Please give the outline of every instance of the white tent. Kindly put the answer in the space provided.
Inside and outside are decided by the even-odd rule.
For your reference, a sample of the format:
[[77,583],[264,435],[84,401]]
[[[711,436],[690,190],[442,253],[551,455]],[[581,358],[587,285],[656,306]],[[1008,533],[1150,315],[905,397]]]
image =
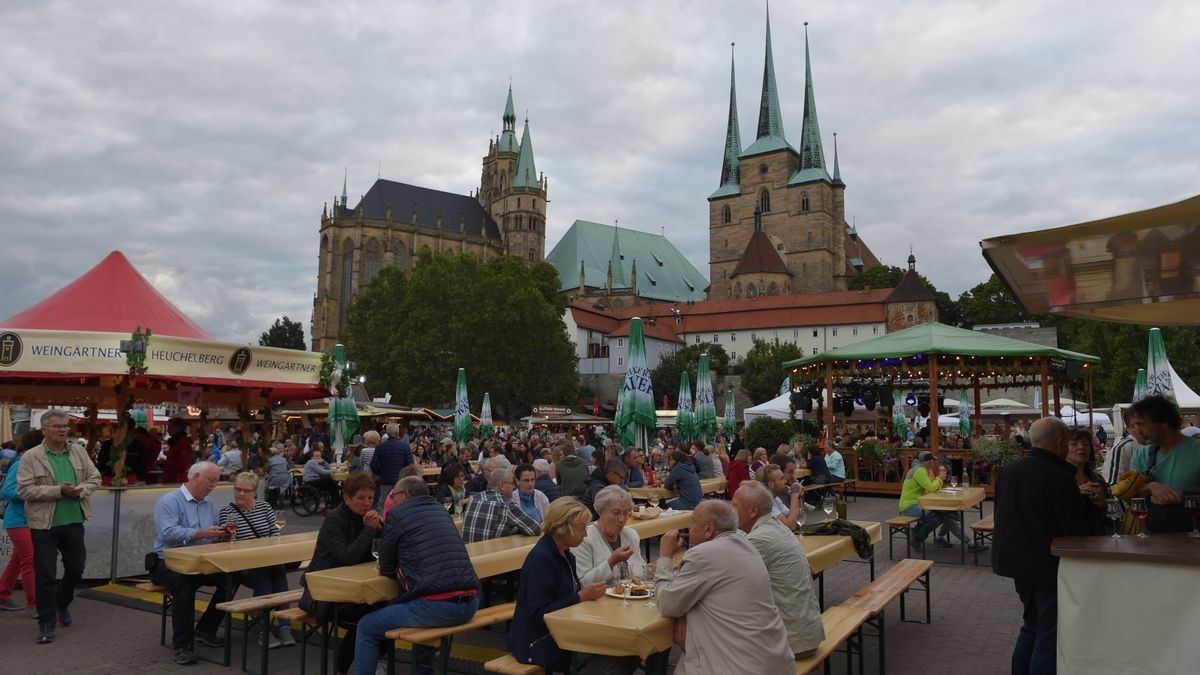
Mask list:
[[[1060,411],[1060,416],[1064,423],[1073,428],[1087,428],[1089,423],[1089,412],[1078,412],[1067,404]],[[1103,428],[1108,436],[1115,436],[1116,431],[1109,416],[1101,412],[1091,412],[1091,429],[1096,430]]]
[[[790,393],[784,393],[766,402],[743,409],[743,421],[748,426],[755,418],[766,416],[783,420],[789,419],[790,407]],[[850,418],[853,421],[867,421],[876,419],[879,413],[880,407],[873,411],[869,411],[863,406],[855,403],[854,412]],[[817,419],[818,413],[815,405],[813,411],[807,414],[797,409],[794,419]],[[844,419],[841,411],[834,411],[837,419]]]

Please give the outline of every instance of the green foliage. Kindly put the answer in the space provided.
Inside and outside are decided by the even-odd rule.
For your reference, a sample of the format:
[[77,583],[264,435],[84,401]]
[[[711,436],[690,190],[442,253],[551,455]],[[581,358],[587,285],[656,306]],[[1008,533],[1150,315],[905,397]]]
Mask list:
[[[905,269],[890,265],[880,265],[846,279],[847,290],[856,290],[868,287],[873,289],[884,288],[895,288],[903,278],[906,273]],[[962,325],[958,304],[948,293],[938,290],[925,276],[918,273],[919,278],[935,296],[939,319],[941,323],[957,326]]]
[[747,428],[746,437],[746,446],[752,450],[758,447],[765,447],[771,454],[780,445],[790,442],[793,432],[791,427],[786,420],[780,420],[764,416],[755,418]]
[[1029,316],[1017,302],[1003,282],[993,273],[986,282],[979,284],[960,295],[957,305],[962,326],[967,327],[983,324],[1010,323],[1030,320]]
[[665,393],[677,407],[680,377],[680,373],[686,370],[692,383],[693,394],[697,386],[696,376],[698,369],[699,358],[702,353],[708,353],[710,373],[715,377],[726,374],[729,368],[729,357],[720,345],[705,342],[687,346],[674,353],[663,357],[651,373],[651,379],[656,405]]
[[974,452],[979,461],[986,462],[995,467],[1001,467],[1015,460],[1019,455],[1019,448],[1015,442],[1007,438],[999,438],[984,436],[973,441]]
[[801,358],[803,353],[800,347],[790,342],[771,342],[760,340],[755,340],[752,348],[746,354],[742,363],[741,389],[752,401],[759,403],[775,398],[779,392],[779,387],[786,374],[782,364],[787,361]]
[[290,320],[288,316],[284,315],[276,320],[269,330],[262,333],[259,340],[259,345],[264,346],[300,350],[306,350],[303,327],[299,322]]
[[390,391],[394,400],[424,405],[448,405],[453,401],[456,368],[466,367],[472,410],[479,409],[484,391],[490,393],[496,417],[513,419],[536,403],[574,404],[578,390],[577,361],[562,316],[566,300],[559,293],[555,268],[544,262],[531,267],[509,255],[484,263],[469,255],[449,257],[420,254],[410,271],[386,266],[352,303],[347,328],[347,346],[359,369],[378,392]]

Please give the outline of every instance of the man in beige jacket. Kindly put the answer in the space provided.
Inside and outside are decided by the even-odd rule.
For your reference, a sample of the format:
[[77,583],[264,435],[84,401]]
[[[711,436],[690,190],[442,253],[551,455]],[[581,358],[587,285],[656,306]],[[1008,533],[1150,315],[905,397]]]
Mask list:
[[772,597],[771,580],[761,557],[747,539],[737,533],[737,514],[727,501],[705,500],[694,511],[689,538],[691,545],[676,572],[671,561],[680,543],[680,533],[674,529],[663,535],[655,575],[655,591],[662,616],[677,618],[676,637],[684,652],[675,670],[676,675],[694,675],[702,673],[754,673],[771,674],[795,672],[795,660],[788,643],[788,635]]
[[[85,564],[84,523],[90,516],[89,496],[101,483],[101,476],[83,446],[68,443],[69,415],[61,410],[49,410],[40,417],[44,438],[43,443],[27,451],[20,462],[17,478],[18,495],[24,500],[34,553],[39,629],[38,644],[46,644],[54,641],[56,624],[70,627],[72,620],[69,610],[76,585],[82,577]],[[56,578],[59,553],[61,554],[64,571],[61,581]]]

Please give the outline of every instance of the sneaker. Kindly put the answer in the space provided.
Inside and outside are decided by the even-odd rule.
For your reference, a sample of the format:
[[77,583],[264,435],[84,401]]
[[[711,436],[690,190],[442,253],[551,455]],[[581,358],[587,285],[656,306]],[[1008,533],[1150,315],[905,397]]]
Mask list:
[[178,648],[174,650],[174,662],[178,665],[187,665],[195,663],[198,659],[194,653],[190,649],[184,648]]
[[54,641],[55,637],[55,627],[53,623],[42,624],[39,630],[39,634],[36,640],[37,644],[48,644]]
[[10,600],[10,599],[0,601],[0,610],[11,611],[17,611],[23,608]]
[[[267,641],[267,645],[269,649],[275,649],[279,648],[283,646],[281,639],[271,635],[266,636]],[[262,645],[265,636],[260,636],[259,644]]]
[[73,621],[72,617],[68,609],[65,608],[58,610],[58,621],[62,626],[67,627],[71,626]]
[[934,545],[945,548],[949,548],[953,547],[948,537],[934,537]]
[[225,640],[215,634],[203,633],[197,630],[194,634],[195,641],[197,641],[204,645],[211,647],[223,647],[225,644]]
[[290,627],[280,627],[278,635],[281,645],[285,647],[294,646],[296,643]]
[[39,618],[38,609],[37,611],[36,607],[31,607],[33,608],[29,608],[30,612],[30,615],[33,619],[38,620]]

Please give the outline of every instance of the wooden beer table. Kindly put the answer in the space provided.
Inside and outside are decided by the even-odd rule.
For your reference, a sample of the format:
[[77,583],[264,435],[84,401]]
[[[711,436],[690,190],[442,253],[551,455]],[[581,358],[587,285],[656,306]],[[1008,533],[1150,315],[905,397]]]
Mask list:
[[962,528],[963,536],[960,540],[960,564],[965,565],[966,543],[966,524],[964,514],[966,510],[973,508],[977,509],[981,520],[984,516],[984,501],[986,497],[985,489],[981,487],[968,487],[964,488],[944,488],[937,492],[924,495],[919,498],[919,504],[922,509],[928,511],[955,511],[960,513],[960,524]]

